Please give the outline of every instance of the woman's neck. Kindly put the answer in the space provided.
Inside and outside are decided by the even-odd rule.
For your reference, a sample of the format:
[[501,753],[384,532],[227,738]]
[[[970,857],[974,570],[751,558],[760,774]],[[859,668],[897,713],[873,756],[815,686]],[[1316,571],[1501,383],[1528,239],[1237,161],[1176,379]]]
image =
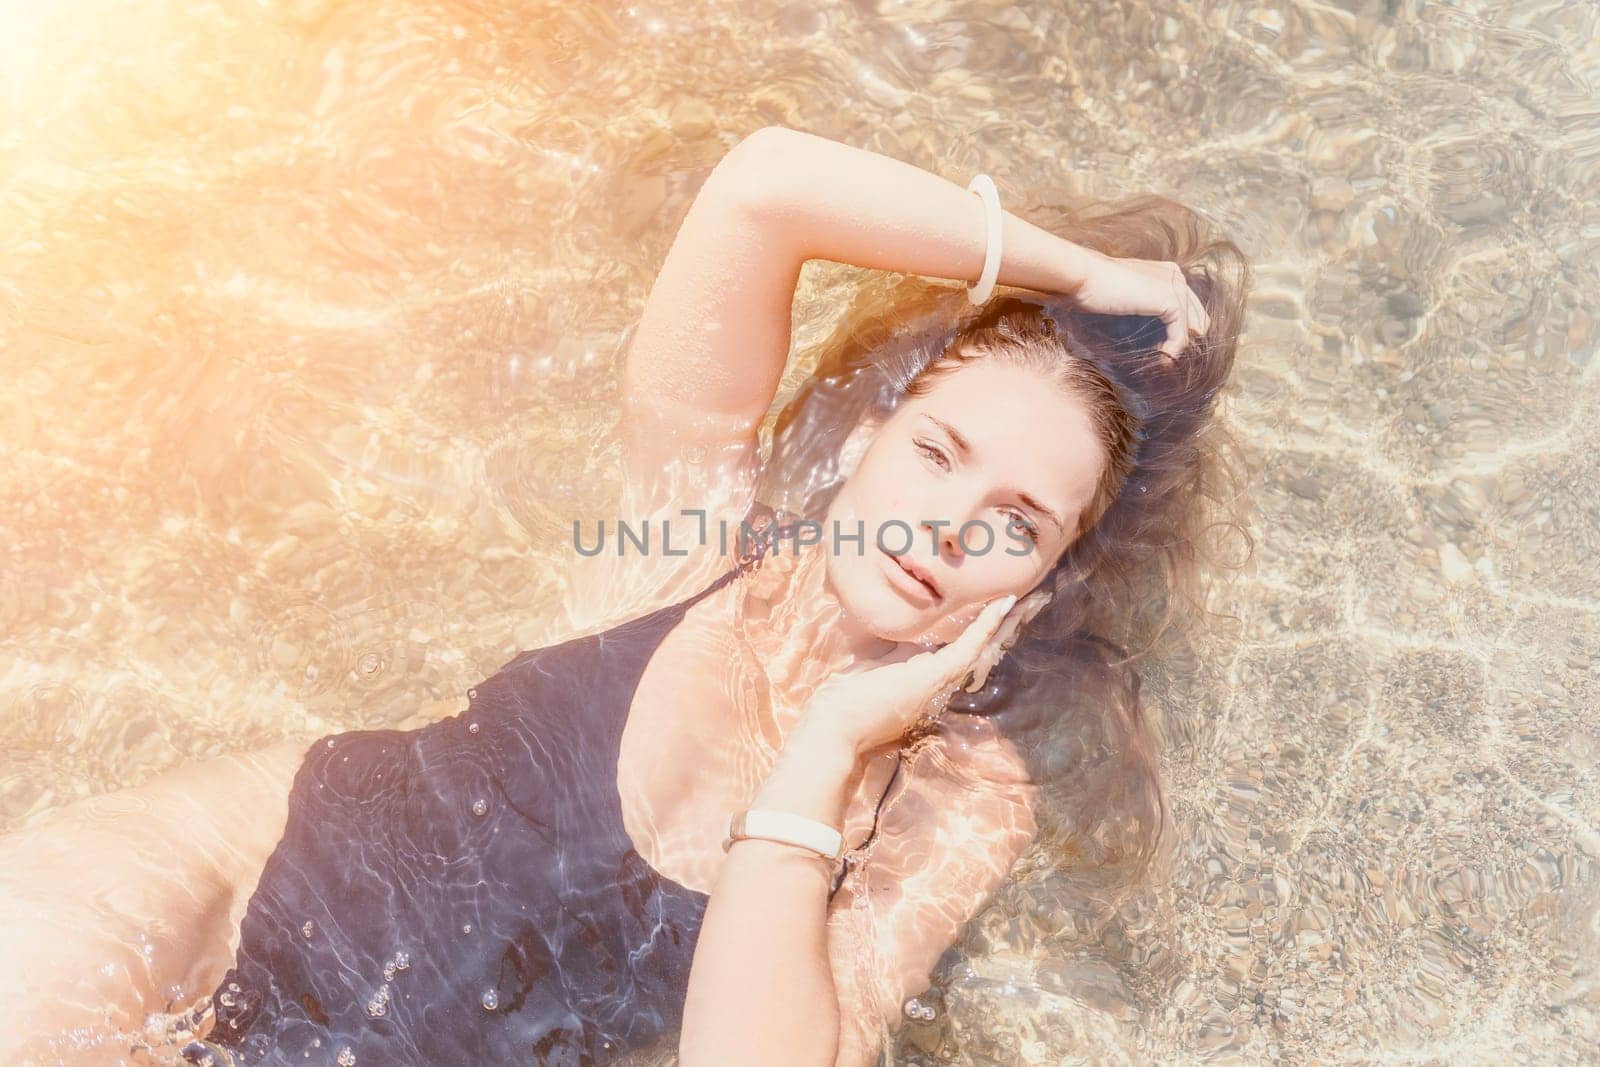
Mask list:
[[769,547],[765,556],[745,580],[747,587],[740,600],[739,625],[771,688],[774,715],[780,719],[780,728],[797,715],[814,691],[831,676],[868,661],[892,661],[900,648],[899,643],[875,636],[845,611],[828,578],[825,548],[821,543],[796,549],[791,541],[782,541]]

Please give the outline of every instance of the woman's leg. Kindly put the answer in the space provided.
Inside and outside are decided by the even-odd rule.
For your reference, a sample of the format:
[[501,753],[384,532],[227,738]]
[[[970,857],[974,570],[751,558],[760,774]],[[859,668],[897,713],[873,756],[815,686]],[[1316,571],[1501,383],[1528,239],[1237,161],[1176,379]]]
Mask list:
[[[266,861],[284,830],[290,787],[307,746],[302,742],[286,742],[256,753],[224,757],[175,769],[144,785],[75,802],[0,839],[0,1062],[55,1061],[68,1050],[50,1051],[55,1042],[88,1031],[112,1041],[114,1032],[138,1033],[148,1013],[173,1010],[211,992],[232,963],[239,923]],[[104,1062],[108,1047],[86,1050],[85,1062]]]

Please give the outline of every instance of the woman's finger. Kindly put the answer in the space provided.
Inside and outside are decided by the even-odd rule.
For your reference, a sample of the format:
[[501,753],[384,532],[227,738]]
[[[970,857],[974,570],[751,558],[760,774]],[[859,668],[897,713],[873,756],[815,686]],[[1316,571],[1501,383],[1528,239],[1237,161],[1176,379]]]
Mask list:
[[1016,602],[1018,596],[1011,594],[989,603],[956,639],[943,647],[935,654],[943,673],[949,677],[957,677],[972,665],[988,640],[997,631],[1007,612]]
[[1193,320],[1189,298],[1192,294],[1181,270],[1175,263],[1168,263],[1169,279],[1172,289],[1172,308],[1164,317],[1167,328],[1167,337],[1162,346],[1163,353],[1170,359],[1178,357],[1187,345]]
[[1168,359],[1174,358],[1180,353],[1187,342],[1188,331],[1182,316],[1175,314],[1167,323],[1167,335],[1160,348],[1161,353]]
[[1203,337],[1209,334],[1211,326],[1210,318],[1197,294],[1190,290],[1190,313],[1189,317],[1190,329]]
[[968,692],[977,692],[987,681],[989,674],[1015,642],[1019,631],[1036,616],[1051,599],[1051,592],[1036,589],[1020,600],[1014,609],[1007,612],[994,635],[984,647],[972,667],[972,679],[964,689]]

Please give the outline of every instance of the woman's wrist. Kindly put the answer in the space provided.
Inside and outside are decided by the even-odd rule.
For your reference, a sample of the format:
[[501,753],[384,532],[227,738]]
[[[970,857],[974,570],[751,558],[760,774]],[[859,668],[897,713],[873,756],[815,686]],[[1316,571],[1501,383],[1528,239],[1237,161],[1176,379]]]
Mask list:
[[838,827],[844,815],[848,787],[858,771],[859,753],[849,738],[819,722],[802,718],[790,731],[778,758],[749,807],[786,811]]
[[1103,259],[1101,254],[1064,238],[1055,237],[1060,247],[1055,261],[1058,265],[1059,274],[1057,282],[1052,291],[1069,296],[1076,296],[1090,277],[1097,259]]

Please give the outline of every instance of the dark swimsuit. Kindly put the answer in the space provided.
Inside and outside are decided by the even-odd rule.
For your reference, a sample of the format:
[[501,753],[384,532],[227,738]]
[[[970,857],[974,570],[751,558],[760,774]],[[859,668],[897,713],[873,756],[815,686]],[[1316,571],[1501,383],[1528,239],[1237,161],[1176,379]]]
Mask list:
[[[266,864],[244,918],[236,963],[214,994],[217,1021],[208,1039],[242,1063],[466,1064],[491,1063],[603,1064],[678,1032],[690,965],[708,897],[657,874],[636,851],[623,826],[616,777],[620,740],[635,690],[652,654],[687,609],[743,572],[748,560],[694,596],[603,632],[520,654],[470,691],[467,711],[416,730],[361,730],[315,742],[293,780],[286,831]],[[201,1063],[206,1051],[192,1045],[184,1055]]]

